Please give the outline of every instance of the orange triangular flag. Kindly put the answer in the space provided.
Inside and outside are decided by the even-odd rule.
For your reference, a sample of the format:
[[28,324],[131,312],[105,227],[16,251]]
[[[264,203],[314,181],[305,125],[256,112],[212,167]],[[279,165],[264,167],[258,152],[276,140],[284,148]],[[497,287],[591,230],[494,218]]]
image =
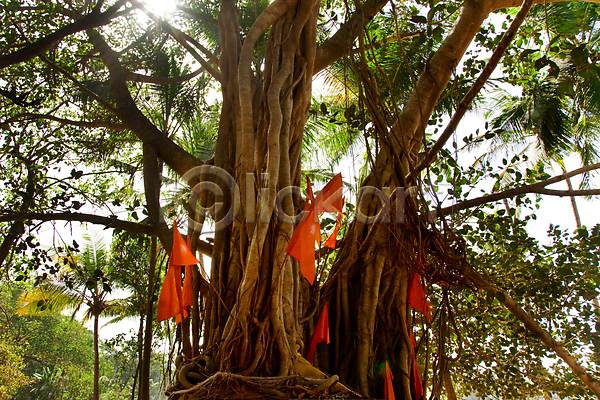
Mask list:
[[413,273],[411,281],[409,286],[408,301],[409,305],[416,310],[420,312],[428,319],[432,322],[432,306],[424,292],[423,287],[421,283],[421,276],[417,273]]
[[315,198],[314,205],[318,216],[324,212],[342,212],[344,203],[343,202],[342,194],[343,184],[341,172],[331,179]]
[[171,257],[174,265],[184,266],[189,265],[195,265],[200,263],[192,253],[190,249],[179,232],[177,227],[177,223],[175,221],[173,229],[173,248],[171,253]]
[[315,275],[315,243],[317,239],[320,241],[320,228],[318,220],[313,207],[311,209],[297,226],[287,247],[286,252],[299,261],[302,274],[308,280],[311,285],[314,283]]
[[395,400],[395,395],[394,393],[392,380],[394,379],[391,370],[387,361],[385,363],[385,367],[382,371],[381,374],[383,375],[385,384],[384,389],[384,399],[389,400]]
[[410,378],[411,388],[416,400],[420,400],[423,395],[423,390],[422,383],[416,360],[416,342],[411,331],[410,333],[410,338],[413,348],[411,376]]
[[328,310],[327,305],[325,304],[316,326],[313,336],[310,343],[309,350],[307,357],[307,359],[312,365],[314,358],[314,353],[316,349],[316,345],[321,342],[330,343],[329,331],[329,327]]
[[182,295],[181,290],[181,276],[180,267],[172,264],[172,258],[169,262],[169,267],[166,274],[161,291],[157,307],[157,320],[160,322],[182,313],[182,308],[180,299]]

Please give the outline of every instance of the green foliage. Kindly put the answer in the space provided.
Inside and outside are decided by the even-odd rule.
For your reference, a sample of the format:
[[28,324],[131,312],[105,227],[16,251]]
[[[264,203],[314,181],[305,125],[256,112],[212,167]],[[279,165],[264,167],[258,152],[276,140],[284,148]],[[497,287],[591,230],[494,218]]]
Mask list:
[[92,333],[82,327],[80,323],[55,312],[32,316],[20,316],[12,313],[18,308],[18,299],[24,290],[24,286],[15,286],[11,289],[4,285],[0,293],[0,306],[11,316],[9,321],[11,328],[10,333],[12,340],[16,341],[22,348],[21,354],[24,358],[24,365],[23,372],[27,378],[27,385],[18,390],[13,399],[17,400],[38,399],[69,399],[86,400],[91,395],[93,383],[93,360]]
[[0,400],[7,400],[21,387],[27,385],[30,381],[23,373],[23,349],[19,346],[8,336],[4,333],[0,333]]
[[[528,218],[516,219],[502,211],[483,216],[476,225],[466,223],[459,232],[468,240],[471,263],[511,296],[566,348],[580,359],[592,373],[597,373],[600,339],[596,328],[600,315],[594,310],[592,302],[600,293],[597,270],[600,265],[600,226],[590,229],[583,228],[572,235],[551,226],[548,233],[553,243],[542,246],[527,234],[525,227]],[[587,392],[573,384],[574,376],[553,354],[492,296],[480,291],[463,290],[452,294],[456,297],[456,327],[462,331],[459,338],[455,332],[451,335],[455,351],[461,355],[459,361],[453,364],[456,368],[455,378],[459,380],[464,390],[486,397],[504,399],[530,397],[552,393],[571,398],[587,398]]]

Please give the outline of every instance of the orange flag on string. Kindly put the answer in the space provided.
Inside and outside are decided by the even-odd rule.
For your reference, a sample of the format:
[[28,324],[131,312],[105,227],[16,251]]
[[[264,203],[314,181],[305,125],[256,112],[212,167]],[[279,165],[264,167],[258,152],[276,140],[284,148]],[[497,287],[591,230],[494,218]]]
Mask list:
[[311,285],[314,283],[315,275],[315,244],[318,237],[320,240],[320,233],[318,219],[313,208],[311,209],[297,226],[287,247],[286,252],[299,261],[301,272]]
[[307,177],[307,202],[304,208],[308,211],[295,230],[285,251],[299,261],[302,274],[308,280],[311,285],[314,283],[315,275],[315,243],[320,243],[321,239],[320,228],[318,217],[323,211],[334,212],[341,212],[343,207],[342,194],[342,178],[340,173],[330,181],[315,198],[313,194],[309,179]]
[[[178,230],[176,221],[173,230],[173,247],[169,261],[169,266],[159,298],[157,309],[157,318],[158,322],[168,319],[175,316],[177,323],[181,322],[181,313],[184,319],[188,317],[186,306],[191,305],[193,298],[191,272],[191,266],[197,264],[198,261],[191,251]],[[186,286],[182,289],[181,269],[180,266],[189,266],[189,275],[186,270]]]
[[173,229],[173,246],[171,256],[174,265],[184,266],[189,265],[195,265],[200,263],[192,253],[189,247],[179,232],[177,227],[177,223],[175,221]]
[[421,276],[417,273],[413,273],[411,281],[409,286],[408,301],[409,305],[416,310],[420,312],[428,319],[432,322],[432,306],[424,292],[423,287],[421,283]]
[[391,370],[387,361],[385,363],[385,367],[382,371],[381,374],[383,375],[385,384],[384,389],[384,399],[387,400],[395,400],[395,395],[394,393],[392,380],[394,379]]
[[172,257],[169,262],[169,267],[166,274],[161,291],[157,307],[157,318],[158,322],[166,320],[174,316],[180,315],[183,311],[180,300],[182,295],[181,290],[181,274],[179,266],[172,265]]
[[327,305],[325,304],[316,326],[315,330],[310,343],[309,350],[307,357],[307,360],[312,364],[314,360],[314,353],[316,349],[316,345],[321,342],[330,343],[329,329],[329,325],[328,310]]
[[413,347],[412,358],[412,364],[411,375],[410,380],[412,393],[415,395],[415,399],[418,400],[423,397],[423,390],[422,383],[416,360],[416,342],[411,331],[410,334],[410,339]]
[[342,175],[339,173],[331,179],[315,198],[314,205],[318,216],[324,212],[342,212],[344,204],[342,194],[343,186]]

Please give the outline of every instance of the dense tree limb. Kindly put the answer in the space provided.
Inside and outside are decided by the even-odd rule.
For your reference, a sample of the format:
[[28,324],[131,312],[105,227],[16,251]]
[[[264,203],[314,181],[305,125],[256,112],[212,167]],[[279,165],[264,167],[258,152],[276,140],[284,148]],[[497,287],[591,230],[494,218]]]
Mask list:
[[127,71],[121,64],[117,53],[111,49],[101,36],[97,32],[90,30],[88,34],[92,43],[99,52],[110,73],[110,80],[111,92],[116,104],[114,112],[133,133],[144,143],[149,143],[155,146],[161,159],[179,175],[183,176],[189,170],[201,164],[199,160],[172,141],[162,132],[140,111],[130,93],[126,79]]
[[38,40],[13,53],[4,55],[0,55],[0,69],[32,59],[44,53],[61,40],[72,34],[108,24],[114,18],[116,13],[122,6],[126,4],[127,0],[119,0],[113,6],[109,8],[102,14],[99,8],[94,8],[91,13],[86,15],[77,21],[62,28],[53,33]]
[[542,328],[533,317],[524,310],[503,290],[494,285],[474,270],[467,272],[468,277],[480,288],[492,292],[499,301],[518,319],[546,345],[570,367],[574,374],[590,388],[596,397],[600,399],[600,387],[597,382],[597,379],[589,375],[585,370],[569,352],[559,343],[554,340],[551,335]]
[[131,72],[127,73],[126,80],[131,82],[150,83],[160,85],[169,85],[184,82],[189,80],[197,76],[205,70],[203,66],[192,73],[181,76],[175,77],[165,77],[149,76],[137,73]]
[[212,67],[210,63],[208,62],[195,51],[189,43],[191,43],[205,54],[213,64],[218,65],[218,61],[215,55],[213,54],[198,42],[186,34],[172,26],[145,8],[144,5],[135,0],[129,0],[132,4],[141,10],[159,25],[166,32],[171,36],[194,57],[210,75],[212,75],[217,81],[222,82],[222,77],[219,71]]
[[339,29],[334,35],[319,46],[316,52],[314,69],[313,74],[316,74],[339,59],[349,54],[353,48],[352,43],[357,36],[360,29],[374,17],[388,2],[388,0],[367,0],[361,6]]
[[[498,0],[494,2],[494,9],[496,10],[504,8],[508,8],[517,7],[521,5],[523,1],[517,0]],[[533,4],[544,4],[560,2],[564,2],[566,0],[535,0]],[[600,3],[600,0],[578,0],[578,1],[594,3]]]
[[459,105],[444,131],[437,140],[435,144],[429,149],[423,158],[406,179],[409,182],[429,165],[455,131],[458,125],[476,97],[479,93],[497,66],[516,34],[519,28],[524,21],[534,1],[535,0],[525,0],[521,8],[513,20],[510,26],[501,39],[481,73],[469,91],[461,101]]
[[106,128],[112,130],[121,131],[127,128],[122,124],[115,123],[110,121],[104,121],[100,120],[96,121],[78,121],[61,118],[46,114],[27,113],[23,113],[14,116],[7,120],[0,123],[0,126],[11,124],[9,123],[25,120],[45,119],[61,123],[66,125],[82,127],[97,128]]
[[[24,222],[20,220],[11,220],[14,222],[11,225],[0,246],[0,268],[8,256],[11,252],[13,246],[23,234],[25,230]],[[27,182],[25,190],[22,195],[22,202],[20,208],[20,212],[27,212],[33,204],[36,188],[35,184],[37,171],[34,167],[34,163],[30,160],[24,159],[23,161],[27,168]]]
[[600,163],[596,163],[591,165],[579,168],[575,170],[534,184],[522,186],[497,193],[487,195],[476,198],[463,201],[452,206],[446,207],[441,209],[441,214],[444,215],[452,214],[463,210],[479,206],[485,204],[525,194],[532,193],[560,196],[581,196],[600,195],[600,189],[580,190],[560,190],[546,189],[546,186],[559,182],[580,174],[600,168]]
[[[56,213],[21,212],[0,213],[0,222],[6,222],[17,221],[22,222],[31,220],[44,221],[57,221],[80,222],[86,222],[94,224],[102,225],[108,228],[118,229],[132,233],[151,235],[156,235],[156,227],[151,225],[144,224],[120,220],[116,218],[106,217],[92,214],[68,212]],[[212,256],[212,244],[204,241],[198,240],[198,251],[203,254],[208,256]]]

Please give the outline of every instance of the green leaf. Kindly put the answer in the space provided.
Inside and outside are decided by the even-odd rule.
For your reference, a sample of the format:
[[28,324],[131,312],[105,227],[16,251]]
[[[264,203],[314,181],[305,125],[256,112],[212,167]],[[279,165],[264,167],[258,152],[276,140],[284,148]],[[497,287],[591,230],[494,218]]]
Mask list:
[[586,47],[586,44],[582,44],[577,47],[571,50],[570,55],[571,58],[574,64],[579,67],[588,64],[589,60],[589,52]]

